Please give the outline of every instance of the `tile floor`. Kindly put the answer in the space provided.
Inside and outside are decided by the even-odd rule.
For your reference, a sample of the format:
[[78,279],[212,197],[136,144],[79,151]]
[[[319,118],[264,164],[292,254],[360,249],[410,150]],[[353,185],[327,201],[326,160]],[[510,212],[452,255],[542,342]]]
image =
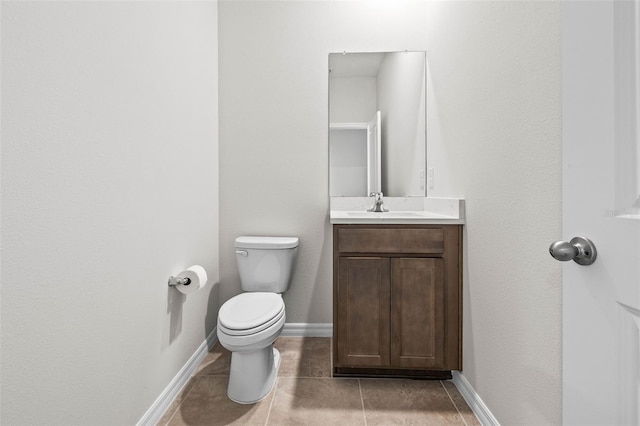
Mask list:
[[158,425],[343,425],[347,426],[356,425],[476,425],[480,424],[451,381],[384,379],[331,378],[331,338],[279,337],[275,345],[281,353],[281,363],[275,388],[268,397],[254,405],[243,405],[234,403],[227,398],[226,393],[230,361],[230,353],[217,344],[206,357],[183,390],[166,412]]

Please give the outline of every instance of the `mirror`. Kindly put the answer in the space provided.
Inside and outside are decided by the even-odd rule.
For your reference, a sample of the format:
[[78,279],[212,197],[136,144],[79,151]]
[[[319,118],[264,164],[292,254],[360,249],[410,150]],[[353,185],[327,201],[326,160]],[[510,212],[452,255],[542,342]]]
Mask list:
[[426,140],[426,52],[379,52],[375,53],[333,53],[329,55],[329,152],[330,196],[367,196],[372,192],[383,192],[385,196],[403,197],[408,196],[425,196]]

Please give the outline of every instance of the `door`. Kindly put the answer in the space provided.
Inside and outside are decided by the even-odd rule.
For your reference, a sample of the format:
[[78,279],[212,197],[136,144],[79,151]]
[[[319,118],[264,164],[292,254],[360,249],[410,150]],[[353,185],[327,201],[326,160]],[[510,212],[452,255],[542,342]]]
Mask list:
[[337,353],[337,363],[341,366],[367,366],[372,367],[389,365],[389,348],[390,320],[389,315],[390,293],[390,283],[389,258],[373,257],[338,257],[337,315],[338,328],[336,337]]
[[368,174],[367,178],[368,188],[368,195],[374,192],[381,192],[381,117],[381,112],[378,110],[367,126],[367,154]]
[[368,145],[367,137],[368,129],[368,123],[341,123],[339,124],[331,124],[330,129],[329,170],[330,178],[329,182],[330,197],[359,197],[368,196],[369,185]]
[[393,258],[391,264],[391,365],[396,367],[444,369],[446,319],[445,314],[445,292],[444,261],[440,258]]
[[563,423],[567,425],[640,425],[639,403],[640,371],[640,213],[638,201],[640,196],[640,144],[639,139],[640,117],[640,73],[638,44],[640,40],[639,1],[596,1],[592,2],[563,2],[563,239],[567,240],[579,235],[593,240],[598,252],[594,265],[582,266],[570,261],[563,265]]

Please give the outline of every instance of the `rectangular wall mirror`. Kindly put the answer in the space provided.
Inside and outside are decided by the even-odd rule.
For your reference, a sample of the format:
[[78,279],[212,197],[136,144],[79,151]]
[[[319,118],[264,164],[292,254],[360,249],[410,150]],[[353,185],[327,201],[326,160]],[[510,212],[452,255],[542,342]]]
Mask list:
[[329,58],[329,154],[330,196],[364,197],[373,192],[383,192],[385,196],[401,197],[412,196],[426,196],[425,183],[426,157],[426,52],[330,53]]

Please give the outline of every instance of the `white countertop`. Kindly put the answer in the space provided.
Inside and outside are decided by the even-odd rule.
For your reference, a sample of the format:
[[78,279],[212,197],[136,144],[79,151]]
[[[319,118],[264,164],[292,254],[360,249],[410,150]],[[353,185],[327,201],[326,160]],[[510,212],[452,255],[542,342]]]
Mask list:
[[361,211],[330,211],[330,223],[335,224],[436,224],[464,224],[464,219],[425,211],[404,211],[384,212],[380,213]]
[[385,197],[383,207],[388,208],[389,212],[368,212],[367,208],[371,206],[371,198],[365,197],[331,197],[330,223],[335,224],[457,224],[465,224],[464,199],[413,197],[396,198],[390,197]]

